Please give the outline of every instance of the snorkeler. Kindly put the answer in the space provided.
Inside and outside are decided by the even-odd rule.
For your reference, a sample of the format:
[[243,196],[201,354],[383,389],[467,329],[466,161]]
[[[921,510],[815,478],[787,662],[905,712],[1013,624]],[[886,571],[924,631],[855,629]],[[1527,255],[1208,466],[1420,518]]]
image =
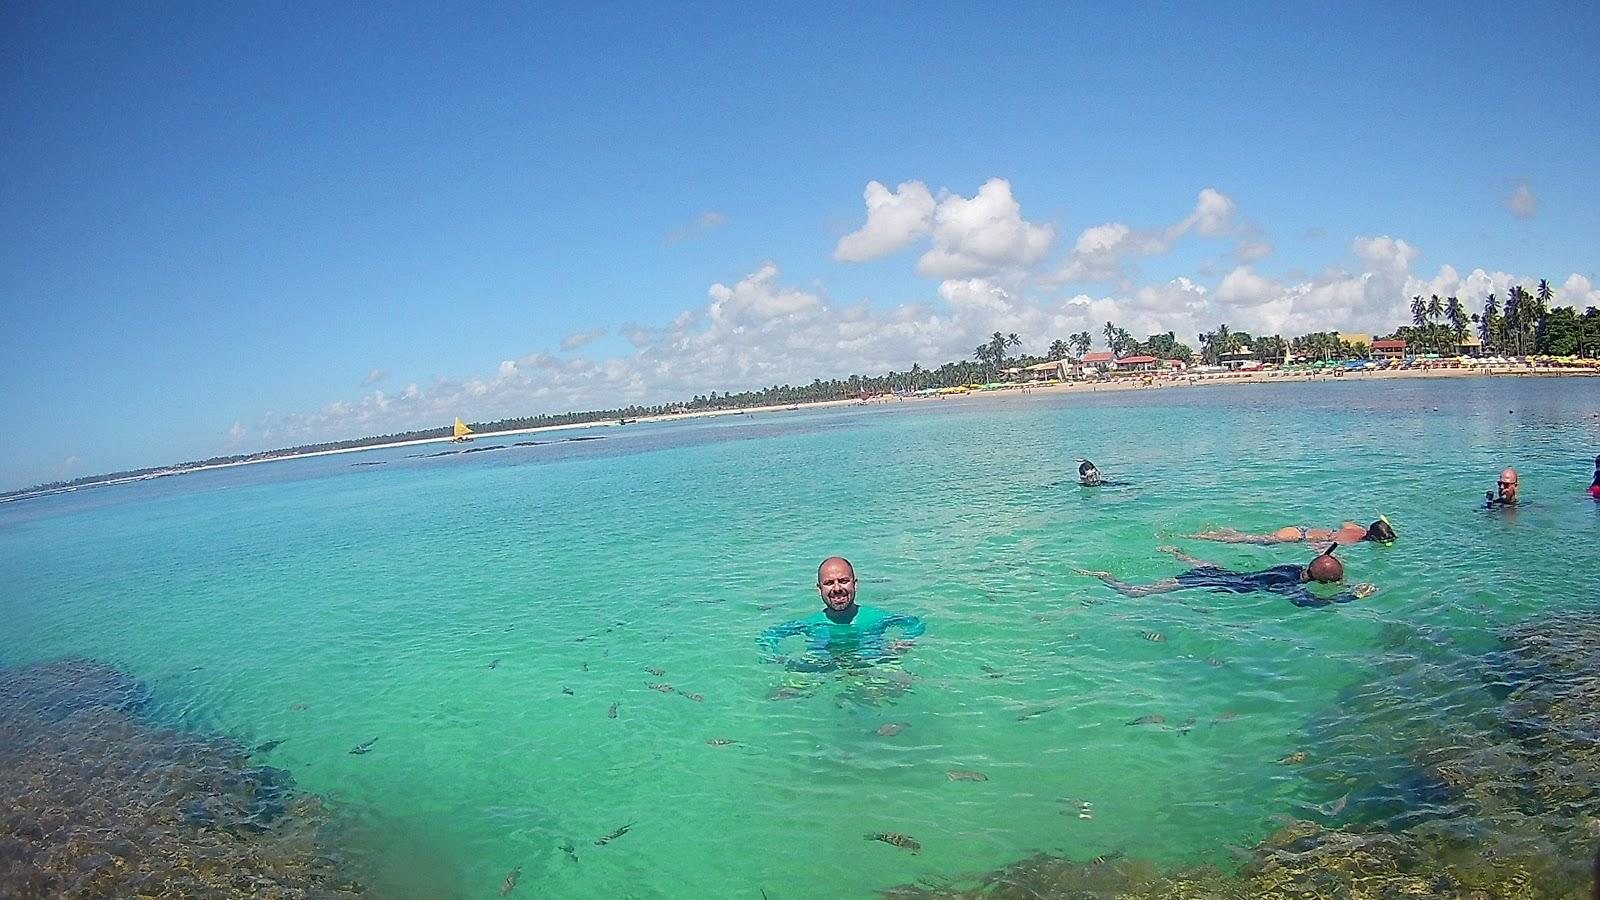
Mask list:
[[[819,566],[817,588],[825,608],[811,616],[769,627],[756,640],[763,653],[763,661],[784,661],[790,669],[801,671],[821,671],[841,666],[869,666],[892,659],[911,646],[914,639],[924,633],[926,625],[914,615],[896,614],[856,603],[857,581],[851,563],[842,557],[830,557]],[[786,658],[778,653],[779,644],[786,638],[799,635],[808,638],[808,653],[801,658]],[[891,641],[886,639],[890,628],[900,629],[901,638]]]
[[1597,501],[1600,501],[1600,455],[1595,456],[1595,469],[1592,483],[1588,489],[1588,494]]
[[1346,522],[1337,529],[1322,529],[1297,526],[1286,526],[1268,534],[1250,534],[1230,528],[1217,529],[1185,536],[1194,539],[1231,543],[1258,544],[1300,543],[1348,545],[1364,541],[1389,544],[1396,540],[1396,535],[1386,516],[1382,516],[1365,528],[1354,522]]
[[1108,572],[1075,569],[1078,573],[1094,577],[1128,597],[1140,597],[1192,588],[1200,588],[1227,593],[1267,592],[1284,596],[1297,607],[1319,607],[1363,599],[1377,592],[1376,585],[1362,583],[1332,598],[1319,597],[1306,588],[1308,582],[1337,583],[1343,580],[1343,565],[1332,555],[1336,546],[1331,546],[1307,565],[1281,565],[1254,572],[1238,572],[1222,568],[1191,557],[1175,547],[1158,548],[1194,567],[1183,573],[1147,585],[1136,585],[1119,581]]
[[1514,506],[1518,503],[1518,477],[1514,468],[1506,468],[1500,474],[1497,484],[1497,491],[1485,492],[1485,508],[1490,508]]
[[1080,485],[1088,487],[1102,486],[1103,481],[1102,477],[1096,466],[1090,461],[1086,459],[1079,459],[1078,479]]

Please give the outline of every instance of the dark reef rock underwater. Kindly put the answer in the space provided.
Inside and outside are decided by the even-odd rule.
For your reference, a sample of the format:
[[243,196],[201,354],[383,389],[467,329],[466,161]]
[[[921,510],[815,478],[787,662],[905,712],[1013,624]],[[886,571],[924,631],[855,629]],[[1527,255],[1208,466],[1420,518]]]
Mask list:
[[0,671],[0,898],[232,897],[291,898],[351,897],[364,893],[344,862],[318,839],[330,817],[318,797],[296,791],[287,771],[250,764],[249,751],[230,739],[199,736],[152,723],[144,716],[149,691],[139,682],[109,666],[85,659],[61,659]]
[[[921,900],[963,898],[1082,900],[1239,900],[1439,898],[1446,900],[1584,900],[1591,896],[1594,860],[1600,840],[1600,636],[1600,611],[1558,612],[1500,632],[1501,649],[1461,667],[1457,684],[1478,677],[1484,686],[1467,684],[1462,691],[1481,691],[1490,704],[1481,722],[1456,719],[1455,705],[1413,694],[1409,701],[1434,721],[1416,721],[1403,737],[1412,744],[1401,749],[1436,788],[1420,800],[1392,785],[1394,795],[1417,807],[1404,813],[1352,819],[1338,827],[1294,820],[1246,852],[1236,872],[1206,865],[1161,871],[1153,863],[1112,854],[1085,862],[1041,853],[984,874],[901,885],[881,892],[885,897]],[[1365,692],[1388,703],[1409,689],[1411,681],[1395,676]],[[1371,730],[1377,708],[1353,717],[1351,728]]]

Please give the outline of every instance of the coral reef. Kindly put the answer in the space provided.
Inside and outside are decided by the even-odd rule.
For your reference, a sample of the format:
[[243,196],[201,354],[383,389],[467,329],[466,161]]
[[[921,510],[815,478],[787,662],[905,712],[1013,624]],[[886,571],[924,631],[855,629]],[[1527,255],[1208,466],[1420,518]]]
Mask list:
[[267,898],[358,897],[362,887],[317,836],[330,817],[316,796],[296,791],[287,771],[250,764],[248,752],[229,739],[198,736],[151,723],[142,715],[149,693],[142,684],[109,666],[85,659],[62,659],[0,671],[0,827],[0,897],[150,897],[251,896]]
[[1422,897],[1458,900],[1570,900],[1590,896],[1594,849],[1600,838],[1600,683],[1600,611],[1556,613],[1500,632],[1501,649],[1480,658],[1442,651],[1429,658],[1414,646],[1378,665],[1380,677],[1356,690],[1316,729],[1327,763],[1306,773],[1347,792],[1350,815],[1339,827],[1295,819],[1251,849],[1236,872],[1205,865],[1160,872],[1147,861],[1105,856],[1086,862],[1040,853],[987,874],[898,886],[882,893],[897,900],[962,898],[1100,900],[1335,898],[1345,900]]

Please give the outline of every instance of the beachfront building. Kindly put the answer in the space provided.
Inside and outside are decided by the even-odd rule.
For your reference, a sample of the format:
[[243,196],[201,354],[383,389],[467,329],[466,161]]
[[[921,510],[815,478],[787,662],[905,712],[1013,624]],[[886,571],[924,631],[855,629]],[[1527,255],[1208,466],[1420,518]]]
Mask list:
[[1458,355],[1464,357],[1478,357],[1482,355],[1482,341],[1476,337],[1468,335],[1461,338],[1458,343]]
[[1080,364],[1072,360],[1053,360],[1007,371],[1018,381],[1025,383],[1036,383],[1054,380],[1064,381],[1082,372]]
[[1224,368],[1233,370],[1258,368],[1261,364],[1258,356],[1250,347],[1242,347],[1236,350],[1219,355],[1218,362]]
[[1147,355],[1137,355],[1124,357],[1112,361],[1112,368],[1118,372],[1151,372],[1156,370],[1161,362],[1156,357]]
[[1391,339],[1389,340],[1377,340],[1372,342],[1372,355],[1374,359],[1386,361],[1395,360],[1402,360],[1406,355],[1407,342],[1402,339]]
[[1105,374],[1115,366],[1115,358],[1113,353],[1108,351],[1085,353],[1080,361],[1083,373]]

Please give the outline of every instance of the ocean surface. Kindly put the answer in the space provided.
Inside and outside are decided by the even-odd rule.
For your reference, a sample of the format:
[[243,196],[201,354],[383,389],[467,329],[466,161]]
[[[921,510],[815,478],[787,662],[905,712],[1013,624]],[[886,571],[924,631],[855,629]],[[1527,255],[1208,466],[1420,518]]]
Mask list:
[[[523,868],[515,896],[861,898],[896,884],[981,873],[1039,851],[1084,858],[1118,852],[1164,864],[1228,860],[1289,818],[1382,817],[1424,801],[1406,794],[1417,723],[1473,717],[1407,687],[1469,674],[1505,625],[1600,598],[1600,506],[1584,494],[1600,444],[1600,379],[1449,379],[948,399],[483,438],[468,446],[428,445],[234,468],[0,504],[0,664],[82,655],[112,663],[150,686],[160,720],[254,745],[283,741],[261,757],[354,822],[395,895],[495,897],[512,867]],[[1186,594],[1126,599],[1073,568],[1106,569],[1131,582],[1155,581],[1184,569],[1161,545],[1242,570],[1310,559],[1303,546],[1226,546],[1182,537],[1208,525],[1257,530],[1369,520],[1389,517],[1399,542],[1343,549],[1347,578],[1381,587],[1360,603],[1302,610],[1273,595]],[[754,638],[766,626],[817,611],[816,564],[833,553],[855,561],[862,603],[923,617],[928,629],[897,666],[803,674],[760,660]],[[1480,508],[1504,465],[1519,468],[1525,505],[1511,513]],[[1080,455],[1123,484],[1083,490],[1073,476]],[[879,831],[910,835],[920,853],[867,837]]]

